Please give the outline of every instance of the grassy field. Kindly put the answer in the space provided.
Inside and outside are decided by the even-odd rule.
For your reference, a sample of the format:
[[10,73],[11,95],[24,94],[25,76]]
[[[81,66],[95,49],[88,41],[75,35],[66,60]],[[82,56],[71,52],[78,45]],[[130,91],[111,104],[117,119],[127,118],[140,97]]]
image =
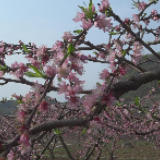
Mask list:
[[[154,145],[148,142],[143,140],[138,140],[140,141],[130,141],[131,144],[133,144],[133,147],[125,147],[121,145],[120,144],[117,150],[115,150],[114,155],[116,156],[116,160],[160,160],[160,148],[155,148]],[[69,160],[69,158],[67,156],[66,152],[63,147],[58,147],[54,149],[53,153],[55,156],[54,160]],[[103,149],[103,151],[101,157],[102,160],[110,160],[110,157],[107,149]],[[68,147],[73,156],[76,151],[76,143],[72,142],[73,145],[69,145]],[[89,159],[91,160],[94,160],[95,158],[93,156]],[[44,156],[47,156],[47,152],[48,152],[47,150],[44,154]],[[69,139],[68,142],[69,143],[71,144],[71,142]],[[122,145],[125,142],[121,142]],[[107,148],[110,149],[110,147]]]

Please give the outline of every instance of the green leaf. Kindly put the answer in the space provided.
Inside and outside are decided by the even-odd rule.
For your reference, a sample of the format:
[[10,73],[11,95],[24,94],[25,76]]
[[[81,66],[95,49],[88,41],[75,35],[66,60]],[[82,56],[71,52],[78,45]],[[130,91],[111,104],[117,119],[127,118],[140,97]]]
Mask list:
[[28,66],[32,69],[38,74],[44,77],[46,77],[42,72],[38,70],[35,66],[30,65]]
[[81,133],[81,135],[83,135],[87,132],[87,128],[85,127]]
[[146,55],[143,57],[146,59],[148,59],[148,56]]
[[68,50],[63,59],[63,61],[65,61],[67,57],[71,55],[74,51],[75,50],[73,44],[71,42],[68,48]]
[[101,86],[102,86],[99,82],[95,83],[97,84]]
[[86,19],[87,18],[92,20],[93,16],[92,9],[92,0],[90,0],[89,7],[87,8],[82,7],[84,6],[78,6],[79,8],[83,10],[83,12],[85,12]]
[[48,77],[35,67],[31,65],[28,66],[36,72],[34,73],[29,71],[24,73],[24,75],[29,76],[27,77],[31,77],[34,78],[32,77],[39,78],[46,78]]
[[111,16],[111,12],[110,14],[106,9],[105,13],[107,17],[110,17]]
[[121,52],[123,56],[124,58],[127,52],[126,50],[121,50]]
[[76,34],[80,34],[83,30],[78,29],[76,30],[72,31]]
[[43,76],[39,74],[28,71],[29,72],[25,72],[24,75],[25,75],[32,78],[47,78],[47,76],[43,75],[45,76]]
[[22,45],[23,49],[25,52],[29,52],[29,51],[25,45],[23,43]]
[[116,35],[120,33],[117,32],[110,32],[109,35]]
[[118,102],[117,101],[116,106],[122,106],[122,103]]
[[94,51],[93,53],[96,55],[98,55],[98,52]]
[[92,5],[92,0],[90,0],[89,7],[89,14],[88,12],[89,17],[88,18],[92,19],[93,18],[92,7],[93,3]]
[[107,10],[105,10],[105,13],[107,17],[110,17],[112,14],[112,8],[109,6]]
[[54,134],[59,135],[61,135],[63,133],[57,129],[54,129]]
[[74,48],[73,44],[71,42],[68,48],[68,52],[71,52],[69,53],[74,52],[75,49]]
[[6,65],[4,66],[0,65],[0,71],[5,71],[3,72],[7,71],[7,66]]
[[17,103],[20,104],[25,103],[21,100],[17,100]]
[[148,13],[144,13],[142,16],[143,19],[147,14]]
[[140,102],[139,97],[135,97],[137,98],[134,98],[135,105],[139,106],[140,104]]
[[67,52],[64,57],[63,60],[65,61],[68,56],[70,56],[70,52]]

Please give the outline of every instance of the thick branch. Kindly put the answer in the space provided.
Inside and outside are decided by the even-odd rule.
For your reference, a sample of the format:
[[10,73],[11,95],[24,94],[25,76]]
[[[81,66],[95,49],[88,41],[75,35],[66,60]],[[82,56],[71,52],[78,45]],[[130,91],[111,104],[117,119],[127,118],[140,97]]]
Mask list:
[[72,119],[74,120],[62,120],[56,121],[54,120],[42,123],[43,124],[39,124],[30,129],[30,134],[36,134],[42,131],[49,131],[55,128],[63,127],[72,126],[83,126],[88,123],[88,120],[82,119],[74,119],[76,120]]
[[141,73],[138,75],[131,77],[128,81],[116,83],[111,89],[111,90],[114,94],[117,99],[124,94],[130,91],[138,89],[141,85],[148,83],[155,80],[160,80],[160,70],[158,71],[152,71]]

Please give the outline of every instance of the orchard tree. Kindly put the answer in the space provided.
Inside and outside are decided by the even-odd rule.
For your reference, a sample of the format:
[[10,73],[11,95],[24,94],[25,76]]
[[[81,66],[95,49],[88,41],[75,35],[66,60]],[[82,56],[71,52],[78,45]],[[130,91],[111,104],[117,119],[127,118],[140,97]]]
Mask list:
[[[143,1],[133,1],[134,8],[136,9],[131,19],[127,18],[121,19],[112,8],[107,0],[103,0],[97,7],[90,0],[89,5],[84,7],[79,5],[80,10],[72,21],[80,23],[80,29],[69,32],[65,32],[61,40],[57,40],[51,49],[45,46],[37,47],[34,43],[25,44],[21,41],[17,44],[10,44],[0,41],[0,85],[6,85],[12,82],[30,86],[31,90],[24,96],[15,94],[11,95],[16,99],[18,108],[14,116],[0,116],[1,125],[0,128],[0,160],[9,159],[7,160],[44,159],[43,155],[46,150],[49,155],[54,159],[54,148],[57,142],[61,142],[68,156],[68,159],[77,160],[89,160],[93,155],[96,160],[100,159],[103,150],[111,142],[113,142],[112,150],[110,151],[111,159],[114,159],[113,152],[116,147],[116,142],[123,137],[131,136],[135,138],[139,136],[153,136],[155,144],[159,146],[160,132],[160,106],[159,102],[153,101],[149,108],[144,107],[144,101],[152,97],[152,94],[159,89],[159,84],[143,97],[133,97],[133,101],[127,104],[121,97],[129,91],[136,90],[142,85],[156,80],[160,80],[160,70],[146,70],[139,61],[142,56],[142,50],[145,49],[156,57],[159,61],[153,61],[148,59],[142,63],[154,62],[160,62],[160,56],[151,46],[160,44],[160,27],[150,28],[152,21],[159,22],[160,18],[158,11],[153,9],[150,14],[145,13],[148,8],[158,3],[158,0],[149,0],[147,4]],[[99,73],[99,77],[103,82],[97,82],[93,88],[89,90],[82,89],[86,81],[79,80],[85,71],[84,64],[91,62],[106,64],[106,68]],[[109,41],[102,44],[93,44],[92,41],[86,41],[87,35],[92,27],[98,28],[100,32],[109,33]],[[78,143],[77,152],[71,153],[63,138],[63,135],[71,134],[79,137]],[[10,67],[5,61],[8,56],[13,56],[16,54],[22,54],[28,61],[28,63],[23,63],[13,62]],[[54,91],[59,95],[61,94],[65,95],[66,103],[60,103],[54,97],[46,98],[47,94]],[[130,67],[139,72],[127,80],[122,80]],[[149,34],[153,37],[153,41],[144,41],[144,35]],[[45,84],[33,81],[34,78],[45,79]],[[87,55],[82,52],[90,50],[91,55]],[[5,76],[8,72],[13,78],[8,78]],[[41,151],[37,150],[37,145],[41,145]],[[55,83],[55,79],[58,79],[58,84]],[[117,25],[112,24],[116,21]]]

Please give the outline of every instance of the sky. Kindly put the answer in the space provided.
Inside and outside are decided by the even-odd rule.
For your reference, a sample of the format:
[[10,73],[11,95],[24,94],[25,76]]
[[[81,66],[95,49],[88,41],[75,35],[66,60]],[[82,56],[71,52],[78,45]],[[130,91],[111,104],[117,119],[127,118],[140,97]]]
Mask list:
[[[84,6],[84,0],[60,0],[62,1],[44,0],[13,0],[15,1],[7,0],[4,1],[0,0],[1,5],[0,14],[0,41],[13,44],[18,44],[19,40],[20,40],[26,44],[34,42],[38,46],[46,45],[48,47],[52,47],[57,40],[62,40],[63,33],[66,31],[72,31],[76,29],[81,29],[80,23],[76,23],[72,20],[76,15],[77,11],[81,11],[80,10],[77,5]],[[99,80],[99,73],[105,68],[107,68],[107,65],[97,64],[91,62],[85,66],[85,72],[84,76],[80,79],[86,80],[86,85],[85,83],[84,89],[92,89]],[[111,0],[109,1],[114,12],[121,17],[122,21],[127,17],[131,18],[133,13],[138,13],[138,9],[132,9],[132,0]],[[27,86],[11,83],[4,86],[0,86],[0,98],[5,97],[10,98],[13,93],[25,95],[31,88]],[[104,33],[103,31],[93,27],[89,32],[85,40],[90,40],[94,44],[108,43],[108,33]],[[22,56],[6,56],[6,63],[9,65],[16,61],[19,62],[27,62]],[[56,94],[58,93],[52,93],[48,95],[61,101],[64,101],[64,97]],[[147,11],[149,12],[153,9],[157,9],[158,10],[160,6],[160,1],[158,4],[149,8],[152,8]],[[98,10],[97,3],[101,3],[101,0],[92,0]],[[153,23],[151,27],[158,26],[160,25],[160,23]],[[159,46],[153,47],[157,52]],[[146,36],[146,40],[151,38],[150,36]],[[90,0],[86,0],[85,3],[88,4]],[[148,3],[148,0],[143,0],[147,3]],[[115,20],[112,23],[116,24]],[[145,50],[144,53],[148,53]]]

